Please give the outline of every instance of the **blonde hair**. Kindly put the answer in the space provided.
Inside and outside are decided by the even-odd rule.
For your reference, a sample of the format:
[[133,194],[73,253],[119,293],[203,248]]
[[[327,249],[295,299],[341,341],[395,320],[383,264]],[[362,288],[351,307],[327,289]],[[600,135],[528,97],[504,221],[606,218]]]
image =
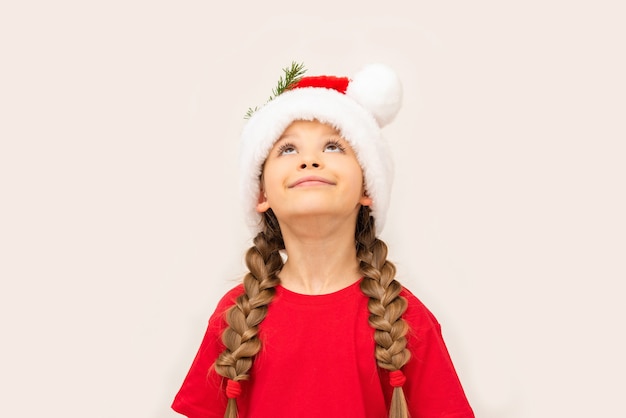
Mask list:
[[[284,265],[279,250],[285,249],[277,219],[270,208],[263,216],[262,229],[253,240],[253,246],[246,251],[245,261],[249,271],[243,278],[244,293],[238,297],[226,314],[227,327],[222,334],[222,341],[226,347],[217,360],[214,366],[218,374],[235,382],[248,379],[254,358],[261,348],[261,342],[258,337],[258,326],[265,317],[275,292],[275,288],[280,282],[278,274]],[[358,215],[355,239],[360,272],[362,276],[361,291],[369,297],[368,308],[370,312],[369,323],[375,331],[375,354],[378,366],[391,372],[400,370],[409,360],[411,354],[406,347],[406,335],[409,329],[407,324],[401,317],[407,307],[407,300],[399,295],[403,287],[395,280],[396,268],[387,258],[387,245],[375,236],[374,220],[368,207],[362,206]],[[409,414],[402,387],[394,387],[388,418],[407,418]],[[236,397],[229,397],[224,418],[237,418]]]

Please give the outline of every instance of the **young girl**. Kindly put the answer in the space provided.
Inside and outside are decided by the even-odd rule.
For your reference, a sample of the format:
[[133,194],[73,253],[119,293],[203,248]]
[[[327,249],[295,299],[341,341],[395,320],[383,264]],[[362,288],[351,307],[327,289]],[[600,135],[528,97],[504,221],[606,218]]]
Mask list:
[[269,102],[259,109],[250,110],[241,143],[242,197],[255,237],[245,259],[249,270],[241,284],[227,293],[218,304],[196,356],[171,408],[190,418],[220,417],[265,418],[403,417],[422,418],[446,417],[465,418],[474,417],[443,341],[439,323],[429,310],[395,279],[395,267],[387,258],[387,245],[377,237],[383,226],[388,206],[393,172],[389,149],[380,128],[392,121],[401,106],[402,87],[394,71],[380,64],[366,66],[352,78],[327,76],[303,77],[303,66],[294,63],[285,73]]

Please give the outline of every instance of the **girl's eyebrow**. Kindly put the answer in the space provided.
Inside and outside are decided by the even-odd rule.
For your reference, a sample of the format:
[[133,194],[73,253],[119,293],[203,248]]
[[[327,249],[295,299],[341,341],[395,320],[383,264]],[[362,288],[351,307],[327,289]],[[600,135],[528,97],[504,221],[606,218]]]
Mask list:
[[[350,143],[337,131],[333,129],[328,131],[320,134],[320,139],[329,140],[340,140],[346,143]],[[289,140],[291,141],[299,139],[301,136],[296,133],[284,133],[274,142],[274,146],[285,140]]]
[[275,142],[276,143],[277,143],[283,140],[296,137],[297,139],[297,135],[288,133],[289,134],[284,134],[279,137]]

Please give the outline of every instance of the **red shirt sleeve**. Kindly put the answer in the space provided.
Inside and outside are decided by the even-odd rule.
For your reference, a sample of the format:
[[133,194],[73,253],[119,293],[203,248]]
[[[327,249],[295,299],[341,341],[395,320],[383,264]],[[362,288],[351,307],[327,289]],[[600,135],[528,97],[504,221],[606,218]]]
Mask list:
[[213,367],[215,361],[225,348],[221,340],[222,331],[227,326],[224,316],[225,311],[233,304],[236,297],[243,292],[242,287],[238,286],[226,294],[219,302],[209,321],[204,337],[190,368],[171,406],[173,410],[189,418],[223,418],[227,401],[223,387],[224,383],[223,377],[217,374]]
[[[407,337],[407,347],[411,353],[410,361],[402,368],[408,380],[403,387],[409,408],[410,415],[414,418],[473,418],[474,414],[467,399],[442,336],[440,324],[426,306],[405,288],[403,295],[408,301],[408,308],[403,316],[412,329]],[[388,383],[388,373],[382,380]],[[388,386],[389,393],[392,388]]]

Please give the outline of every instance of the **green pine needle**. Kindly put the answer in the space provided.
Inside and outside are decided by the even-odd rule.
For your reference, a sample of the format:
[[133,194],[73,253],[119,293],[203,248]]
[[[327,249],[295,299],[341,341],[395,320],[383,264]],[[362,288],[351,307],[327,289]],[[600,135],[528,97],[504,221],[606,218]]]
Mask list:
[[286,90],[287,90],[300,80],[306,71],[304,68],[304,64],[300,63],[292,62],[291,67],[283,68],[285,79],[281,76],[275,89],[273,89],[272,94],[274,96],[270,96],[269,101],[281,94]]
[[[306,71],[304,64],[293,61],[290,67],[283,68],[284,75],[279,78],[277,85],[272,91],[272,95],[268,98],[267,102],[271,101],[285,91],[291,89],[303,76]],[[249,119],[254,112],[258,110],[258,107],[253,108],[249,108],[244,117],[244,119]]]
[[253,108],[249,108],[246,113],[244,117],[244,119],[249,119],[252,115],[252,114],[258,110],[258,107]]

